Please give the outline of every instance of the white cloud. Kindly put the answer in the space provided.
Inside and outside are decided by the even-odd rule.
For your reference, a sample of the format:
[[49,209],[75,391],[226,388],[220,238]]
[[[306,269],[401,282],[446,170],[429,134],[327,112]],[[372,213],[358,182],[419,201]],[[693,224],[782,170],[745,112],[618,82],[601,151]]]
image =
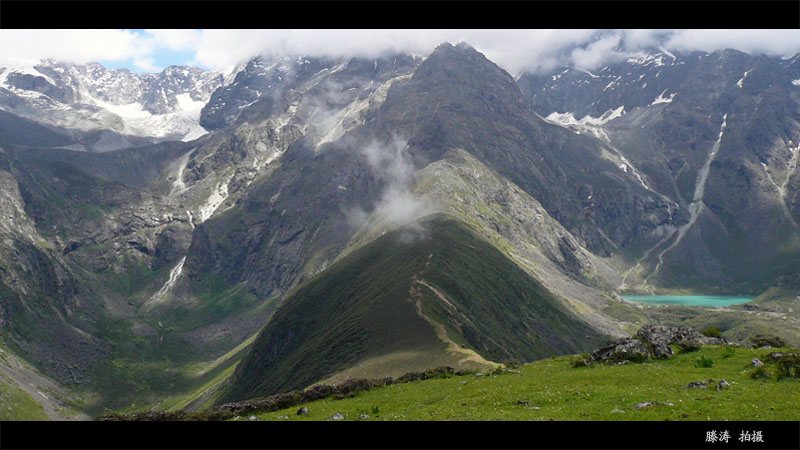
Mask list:
[[408,191],[416,171],[407,152],[407,141],[396,136],[391,142],[384,144],[374,141],[361,148],[361,152],[372,172],[377,178],[385,182],[385,188],[381,198],[375,206],[373,213],[382,224],[392,227],[401,226],[435,211],[434,205],[428,200],[417,197]]
[[623,30],[625,50],[633,52],[637,51],[643,48],[653,48],[658,46],[668,36],[674,31],[670,30],[636,29],[634,30]]
[[800,51],[800,30],[457,30],[212,30],[145,30],[141,32],[126,30],[0,30],[0,65],[8,65],[10,61],[34,61],[47,58],[83,63],[96,60],[113,61],[133,60],[143,69],[155,68],[158,52],[166,50],[194,53],[194,62],[207,67],[223,68],[245,61],[259,53],[319,56],[357,56],[372,57],[392,52],[404,52],[425,56],[441,43],[466,41],[493,61],[516,76],[524,71],[548,71],[567,65],[576,65],[584,68],[595,67],[630,52],[662,46],[669,50],[694,50],[711,51],[732,47],[745,52],[787,56]]
[[558,65],[560,52],[590,39],[595,30],[357,30],[204,30],[200,39],[195,60],[204,65],[221,68],[245,61],[256,54],[276,55],[282,54],[318,56],[354,56],[373,57],[394,52],[405,52],[426,57],[437,45],[445,42],[455,43],[465,41],[483,53],[489,58],[513,73],[526,69],[551,69]]
[[46,58],[77,63],[83,63],[98,60],[120,61],[125,59],[143,57],[153,50],[138,34],[127,30],[0,30],[0,64],[6,65],[21,61],[34,62]]
[[758,54],[763,53],[775,56],[790,56],[800,51],[800,30],[791,29],[789,30],[677,30],[670,36],[665,45],[669,49],[689,51],[694,50],[709,52],[726,48],[732,48],[752,54]]
[[148,29],[144,31],[148,36],[157,46],[161,46],[174,51],[195,49],[199,40],[203,34],[202,30],[181,29],[173,30]]
[[149,57],[143,58],[135,58],[133,62],[134,66],[146,72],[157,72],[163,69],[163,68],[156,66],[154,59]]
[[623,33],[616,33],[601,38],[591,43],[584,48],[578,48],[571,52],[571,61],[573,66],[579,69],[591,70],[609,62],[614,62],[625,58],[625,54],[615,49],[619,44],[623,37]]

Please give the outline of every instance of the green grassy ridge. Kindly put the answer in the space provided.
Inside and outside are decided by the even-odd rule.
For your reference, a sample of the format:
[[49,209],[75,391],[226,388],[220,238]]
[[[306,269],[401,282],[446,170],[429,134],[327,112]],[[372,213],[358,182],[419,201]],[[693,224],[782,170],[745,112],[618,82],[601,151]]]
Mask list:
[[[420,288],[423,309],[445,319],[450,336],[458,329],[462,341],[485,357],[502,361],[513,358],[524,361],[592,347],[606,340],[567,311],[553,295],[500,252],[461,222],[439,215],[421,222],[424,231],[403,229],[392,232],[354,251],[302,286],[283,303],[254,344],[252,352],[238,369],[226,400],[233,401],[303,388],[365,360],[396,352],[413,350],[424,354],[428,368],[450,364],[453,357],[428,323],[418,315],[409,294],[417,276],[440,290],[455,308],[444,308],[440,299],[427,288]],[[367,376],[383,376],[387,373],[372,373]]]
[[[759,357],[770,366],[765,354],[777,350],[734,348],[732,357],[728,346],[706,346],[695,352],[677,354],[673,359],[621,365],[596,365],[574,369],[570,361],[575,357],[565,356],[542,360],[522,366],[519,374],[507,372],[500,375],[477,377],[469,376],[427,380],[394,385],[359,393],[355,397],[342,399],[329,398],[272,412],[251,413],[261,420],[324,420],[340,411],[347,420],[616,420],[690,420],[695,421],[750,420],[797,420],[797,406],[800,402],[800,380],[788,379],[755,380],[750,378],[752,357]],[[688,389],[687,384],[710,378],[716,381],[706,389]],[[709,368],[695,367],[699,358],[713,359],[713,366]],[[720,392],[714,388],[722,378],[732,385]],[[650,408],[632,409],[640,402],[659,402]],[[307,407],[309,415],[297,415],[296,411],[303,406]],[[370,419],[360,419],[361,414],[368,415]]]

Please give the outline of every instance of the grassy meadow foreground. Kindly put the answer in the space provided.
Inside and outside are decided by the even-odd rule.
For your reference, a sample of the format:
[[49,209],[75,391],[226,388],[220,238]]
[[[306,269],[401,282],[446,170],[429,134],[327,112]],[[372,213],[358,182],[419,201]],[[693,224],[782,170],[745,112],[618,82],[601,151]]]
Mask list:
[[[725,346],[706,346],[697,351],[677,354],[673,359],[614,365],[596,364],[584,367],[573,367],[574,356],[555,357],[518,367],[519,373],[508,371],[495,375],[484,376],[466,375],[396,384],[359,393],[353,397],[341,399],[329,398],[268,413],[252,413],[233,420],[326,420],[340,412],[346,420],[695,420],[797,420],[800,401],[800,380],[793,378],[776,379],[774,366],[766,355],[780,349],[750,349]],[[750,376],[755,370],[750,363],[753,358],[760,358],[772,374],[769,378],[754,379]],[[688,388],[689,383],[712,379],[707,388]],[[730,383],[729,387],[717,391],[716,386],[723,379]],[[296,414],[301,407],[307,407],[308,415]],[[702,361],[713,360],[712,367],[703,367]],[[655,402],[650,406],[633,408],[644,402]]]

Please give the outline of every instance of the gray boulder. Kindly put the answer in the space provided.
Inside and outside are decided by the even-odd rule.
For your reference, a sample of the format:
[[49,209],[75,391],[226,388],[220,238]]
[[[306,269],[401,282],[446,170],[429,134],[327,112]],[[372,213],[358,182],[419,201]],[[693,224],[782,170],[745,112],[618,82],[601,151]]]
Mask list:
[[594,360],[606,361],[625,360],[640,358],[645,359],[650,359],[650,353],[648,348],[643,342],[638,339],[633,337],[628,337],[615,342],[610,345],[594,351],[591,355]]
[[711,379],[707,379],[703,381],[693,382],[688,384],[687,387],[688,388],[703,389],[707,388],[708,384],[713,382],[715,380]]
[[773,352],[768,355],[769,358],[773,360],[777,360],[784,356],[800,356],[800,353],[791,353],[777,352]]
[[654,356],[659,359],[666,359],[673,356],[673,352],[669,346],[670,344],[683,343],[687,345],[695,344],[710,345],[724,345],[729,343],[725,338],[709,337],[702,334],[690,327],[684,326],[679,327],[658,325],[649,325],[641,328],[637,333],[639,337],[653,346]]
[[764,366],[764,363],[757,358],[753,358],[751,361],[752,367],[754,367],[756,368]]
[[656,403],[651,401],[649,402],[642,402],[635,405],[632,409],[641,409],[651,407],[657,404]]
[[705,336],[690,327],[680,326],[648,325],[640,328],[635,336],[621,339],[607,346],[594,351],[590,356],[597,361],[619,361],[654,359],[668,359],[674,357],[674,352],[670,346],[672,344],[677,344],[683,347],[698,347],[702,345],[725,345],[730,343],[724,338],[718,338]]

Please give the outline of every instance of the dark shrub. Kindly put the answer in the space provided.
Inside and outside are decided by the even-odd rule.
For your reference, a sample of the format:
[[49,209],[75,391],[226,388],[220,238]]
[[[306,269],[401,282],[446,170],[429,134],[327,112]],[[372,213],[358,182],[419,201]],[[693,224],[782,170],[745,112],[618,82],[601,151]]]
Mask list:
[[633,353],[635,354],[623,355],[618,354],[614,355],[614,361],[618,362],[625,361],[629,361],[635,363],[643,363],[649,359],[648,355],[640,353]]
[[613,365],[619,364],[627,362],[640,363],[645,362],[646,358],[640,354],[616,353],[611,356],[611,357],[604,361],[606,364]]
[[777,379],[792,378],[800,379],[800,356],[796,355],[784,355],[777,359],[776,363]]
[[429,370],[425,372],[422,379],[441,378],[448,378],[452,377],[455,371],[452,367],[443,366],[433,369]]
[[702,335],[709,337],[717,337],[717,338],[721,336],[721,333],[719,327],[709,327],[702,331]]
[[772,371],[763,366],[757,368],[750,373],[750,377],[753,379],[768,379],[773,377]]
[[317,385],[312,387],[305,391],[307,400],[310,401],[322,399],[332,395],[334,391],[334,387],[330,385]]
[[339,399],[348,398],[353,397],[360,392],[368,390],[373,386],[369,379],[349,379],[338,385],[334,386],[334,398]]
[[381,379],[377,380],[378,386],[388,386],[394,384],[395,380],[391,377],[386,377]]
[[591,356],[587,352],[583,352],[580,356],[572,357],[570,361],[573,368],[584,367],[593,365],[593,360]]
[[233,414],[228,411],[214,410],[209,411],[203,411],[192,414],[188,416],[185,420],[198,421],[221,421],[232,418]]
[[725,359],[729,358],[735,355],[736,351],[736,350],[734,346],[726,346],[722,354],[722,358]]
[[750,339],[756,349],[757,348],[769,346],[772,347],[786,347],[786,342],[781,338],[777,336],[767,335],[763,334],[759,334],[751,337]]
[[504,366],[509,369],[515,369],[519,368],[522,364],[516,359],[510,359],[504,363]]
[[678,349],[680,353],[688,353],[693,352],[698,350],[703,346],[699,342],[692,340],[684,340],[674,343]]
[[695,367],[702,368],[709,368],[713,367],[713,359],[702,356],[701,357],[697,359],[695,363]]
[[424,374],[420,372],[410,372],[403,375],[397,379],[398,384],[399,383],[403,383],[420,380],[423,379]]

